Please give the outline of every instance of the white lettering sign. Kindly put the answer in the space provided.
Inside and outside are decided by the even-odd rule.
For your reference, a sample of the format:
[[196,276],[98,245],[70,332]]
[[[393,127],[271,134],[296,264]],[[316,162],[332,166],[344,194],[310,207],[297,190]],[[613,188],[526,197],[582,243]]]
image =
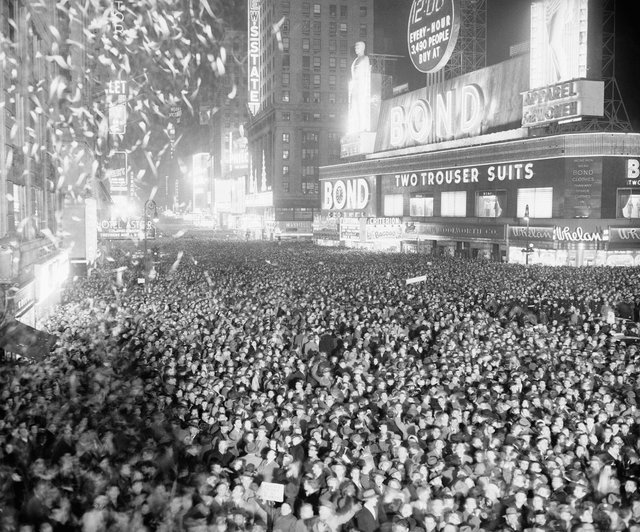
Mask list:
[[603,240],[603,236],[601,232],[586,232],[580,226],[573,231],[568,227],[561,228],[563,227],[555,226],[553,236],[555,240],[561,241],[582,242],[594,242]]
[[534,176],[534,162],[519,162],[507,164],[493,165],[486,167],[469,167],[395,174],[396,187],[438,186],[445,185],[479,183],[480,179],[487,182],[495,182],[525,180],[531,180]]
[[370,197],[370,187],[368,181],[364,178],[356,178],[347,180],[327,181],[323,182],[322,193],[322,209],[327,210],[337,210],[350,209],[359,210],[363,209],[368,205]]
[[437,141],[452,138],[460,134],[468,134],[481,125],[484,114],[484,96],[480,87],[474,84],[470,84],[457,89],[452,89],[444,93],[437,93],[434,103],[424,99],[419,99],[412,102],[407,106],[397,106],[390,109],[390,144],[394,147],[399,147],[408,142],[423,144],[428,142],[433,135]]
[[248,0],[249,4],[248,15],[248,103],[250,112],[255,116],[259,110],[260,104],[260,86],[261,82],[260,71],[260,0]]

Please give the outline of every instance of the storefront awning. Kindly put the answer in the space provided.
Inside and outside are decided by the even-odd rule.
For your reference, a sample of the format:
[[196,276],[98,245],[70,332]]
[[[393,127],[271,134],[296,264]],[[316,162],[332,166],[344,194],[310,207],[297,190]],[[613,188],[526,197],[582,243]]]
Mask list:
[[11,320],[4,324],[0,328],[0,347],[6,351],[36,360],[41,360],[50,352],[56,341],[57,337],[46,332],[38,330],[23,323],[16,320]]

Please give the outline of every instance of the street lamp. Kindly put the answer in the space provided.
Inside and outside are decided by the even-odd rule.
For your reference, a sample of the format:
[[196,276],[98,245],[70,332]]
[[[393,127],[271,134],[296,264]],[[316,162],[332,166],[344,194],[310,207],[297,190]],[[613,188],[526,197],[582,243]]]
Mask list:
[[525,208],[524,218],[526,222],[526,247],[522,250],[525,254],[525,263],[527,267],[529,263],[529,255],[533,252],[532,245],[529,240],[530,239],[529,222],[530,224],[529,207],[528,203]]
[[148,220],[150,215],[155,225],[158,221],[157,206],[155,200],[150,199],[145,202],[144,207],[144,256],[145,278],[145,290],[148,288],[146,287],[148,280],[149,267],[148,258],[148,248],[147,244],[148,236]]

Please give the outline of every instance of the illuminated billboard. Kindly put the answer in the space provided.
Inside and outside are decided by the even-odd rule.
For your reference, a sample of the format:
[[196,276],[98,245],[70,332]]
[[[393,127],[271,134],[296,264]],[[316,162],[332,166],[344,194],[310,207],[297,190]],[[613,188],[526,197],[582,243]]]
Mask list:
[[523,92],[523,107],[522,126],[527,127],[535,127],[556,122],[566,122],[579,119],[583,116],[604,116],[604,82],[591,80],[574,80]]
[[382,104],[375,146],[376,152],[481,135],[492,129],[522,120],[522,93],[527,89],[529,62],[527,56],[518,56],[507,61],[385,100]]
[[565,81],[587,77],[588,68],[589,22],[590,11],[589,0],[534,0],[531,5],[531,44],[530,89],[553,85]]
[[123,151],[115,151],[109,156],[105,172],[105,177],[109,183],[110,187],[110,193],[113,195],[127,195],[129,191],[128,167],[127,162],[127,154]]
[[410,57],[414,66],[420,71],[426,73],[434,73],[443,68],[449,60],[457,42],[460,28],[460,0],[413,0],[409,20],[407,34],[407,43]]
[[261,0],[248,0],[248,100],[248,104],[251,114],[255,116],[259,110],[260,104],[260,14]]
[[364,212],[368,215],[372,215],[375,211],[375,194],[376,186],[374,177],[358,177],[348,179],[326,180],[321,182],[321,210],[337,214],[346,214],[350,212],[357,211]]

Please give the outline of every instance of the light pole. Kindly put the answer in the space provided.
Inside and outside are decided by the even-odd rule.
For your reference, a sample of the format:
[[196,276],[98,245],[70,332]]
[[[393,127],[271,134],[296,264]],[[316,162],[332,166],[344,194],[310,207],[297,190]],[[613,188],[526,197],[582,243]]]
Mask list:
[[149,198],[144,205],[144,256],[145,278],[145,291],[147,290],[147,286],[149,273],[148,248],[147,242],[148,238],[148,221],[150,214],[153,218],[154,224],[158,222],[157,206],[155,201]]
[[529,255],[531,251],[530,246],[529,237],[530,239],[529,226],[530,221],[529,212],[529,207],[528,203],[525,207],[525,212],[524,216],[526,223],[526,246],[524,250],[525,254],[525,263],[527,267],[529,264]]

